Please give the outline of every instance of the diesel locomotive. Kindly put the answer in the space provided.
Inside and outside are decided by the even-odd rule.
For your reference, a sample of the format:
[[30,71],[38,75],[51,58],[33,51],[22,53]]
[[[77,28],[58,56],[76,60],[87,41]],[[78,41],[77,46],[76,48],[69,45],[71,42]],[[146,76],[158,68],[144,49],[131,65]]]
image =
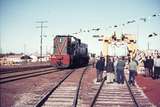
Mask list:
[[54,47],[54,52],[50,59],[51,65],[58,68],[63,68],[74,67],[78,67],[88,65],[89,61],[88,46],[87,44],[83,43],[81,43],[81,40],[73,36],[69,35],[56,35],[53,41]]

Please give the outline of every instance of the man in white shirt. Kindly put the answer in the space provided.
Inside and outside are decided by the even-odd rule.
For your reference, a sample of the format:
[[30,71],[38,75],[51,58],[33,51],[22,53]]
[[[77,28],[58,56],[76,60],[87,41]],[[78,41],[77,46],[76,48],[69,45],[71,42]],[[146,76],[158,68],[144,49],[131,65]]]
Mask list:
[[160,57],[159,54],[155,60],[154,58],[154,79],[158,79],[160,75]]

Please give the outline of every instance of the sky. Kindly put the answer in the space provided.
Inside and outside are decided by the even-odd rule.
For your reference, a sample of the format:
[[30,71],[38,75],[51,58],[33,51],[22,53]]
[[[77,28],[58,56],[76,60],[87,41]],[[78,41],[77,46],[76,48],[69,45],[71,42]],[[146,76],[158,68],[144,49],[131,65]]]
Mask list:
[[[100,53],[101,49],[101,42],[98,41],[97,38],[93,38],[93,35],[103,35],[108,36],[112,35],[115,30],[119,36],[123,30],[123,33],[125,33],[138,35],[138,42],[137,44],[139,48],[144,50],[147,49],[147,45],[149,42],[150,49],[160,49],[160,16],[154,17],[148,17],[154,14],[160,14],[160,0],[0,0],[0,53],[4,53],[11,52],[19,53],[23,52],[28,54],[40,52],[40,28],[36,27],[41,25],[36,21],[48,21],[43,25],[48,27],[43,29],[43,34],[48,36],[43,37],[43,54],[53,51],[53,38],[57,35],[66,35],[70,34],[79,38],[85,43],[88,43],[89,51],[96,53]],[[136,22],[131,24],[126,25],[125,27],[113,28],[108,29],[109,26],[119,25],[131,20],[136,20]],[[79,32],[81,28],[83,30],[93,29],[94,28],[101,28],[101,31],[83,32],[75,35],[74,32]],[[158,34],[156,37],[148,38],[149,33],[150,34],[154,32]],[[139,18],[147,18],[147,22],[140,21]]]

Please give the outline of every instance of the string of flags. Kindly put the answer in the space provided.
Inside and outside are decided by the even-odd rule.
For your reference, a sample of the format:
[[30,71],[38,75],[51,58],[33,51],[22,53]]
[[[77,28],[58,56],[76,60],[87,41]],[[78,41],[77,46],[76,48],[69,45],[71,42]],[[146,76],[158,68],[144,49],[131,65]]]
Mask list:
[[[159,17],[160,15],[160,13],[156,14],[153,14],[153,15],[146,18],[147,17],[142,17],[137,20],[130,20],[125,23],[124,23],[120,25],[118,25],[108,26],[107,29],[113,28],[117,28],[123,26],[123,27],[129,24],[131,24],[137,22],[139,20],[144,22],[148,22],[146,21],[149,20],[153,17],[154,18],[155,17]],[[79,34],[84,32],[87,33],[88,31],[88,33],[93,31],[97,31],[96,32],[104,29],[105,28],[97,27],[99,28],[94,28],[86,30],[80,29],[80,31],[79,32],[75,32],[71,34]],[[97,36],[93,35],[93,37],[100,37],[102,36]]]
[[151,34],[147,36],[149,37],[158,36],[158,34],[154,32]]

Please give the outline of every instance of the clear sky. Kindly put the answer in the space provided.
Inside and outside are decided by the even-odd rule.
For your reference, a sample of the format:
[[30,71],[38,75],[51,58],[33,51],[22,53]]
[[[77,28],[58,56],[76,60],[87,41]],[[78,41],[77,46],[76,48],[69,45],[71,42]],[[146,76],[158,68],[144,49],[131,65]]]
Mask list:
[[[116,30],[120,35],[121,28],[111,29],[107,29],[107,27],[121,24],[126,23],[131,20],[136,20],[136,23],[129,24],[122,28],[124,33],[134,34],[138,34],[138,44],[141,49],[147,49],[147,44],[149,40],[151,50],[152,49],[160,49],[160,16],[156,17],[152,17],[145,22],[138,20],[141,18],[151,16],[154,14],[160,14],[160,0],[0,0],[0,45],[2,53],[11,52],[25,52],[29,54],[32,53],[39,53],[40,41],[40,29],[35,27],[41,25],[35,22],[38,21],[48,21],[48,23],[43,24],[49,28],[44,28],[44,35],[47,35],[47,37],[43,37],[43,53],[47,51],[51,52],[53,43],[52,44],[53,37],[57,34],[71,34],[75,32],[79,32],[80,29],[85,30],[89,30],[95,28],[104,28],[96,33],[95,31],[89,32],[84,32],[74,36],[76,36],[82,39],[82,43],[83,41],[89,45],[89,51],[99,53],[101,44],[97,39],[91,36],[95,34],[110,35]],[[149,33],[150,34],[154,32],[159,34],[159,36],[151,38],[148,38]]]

